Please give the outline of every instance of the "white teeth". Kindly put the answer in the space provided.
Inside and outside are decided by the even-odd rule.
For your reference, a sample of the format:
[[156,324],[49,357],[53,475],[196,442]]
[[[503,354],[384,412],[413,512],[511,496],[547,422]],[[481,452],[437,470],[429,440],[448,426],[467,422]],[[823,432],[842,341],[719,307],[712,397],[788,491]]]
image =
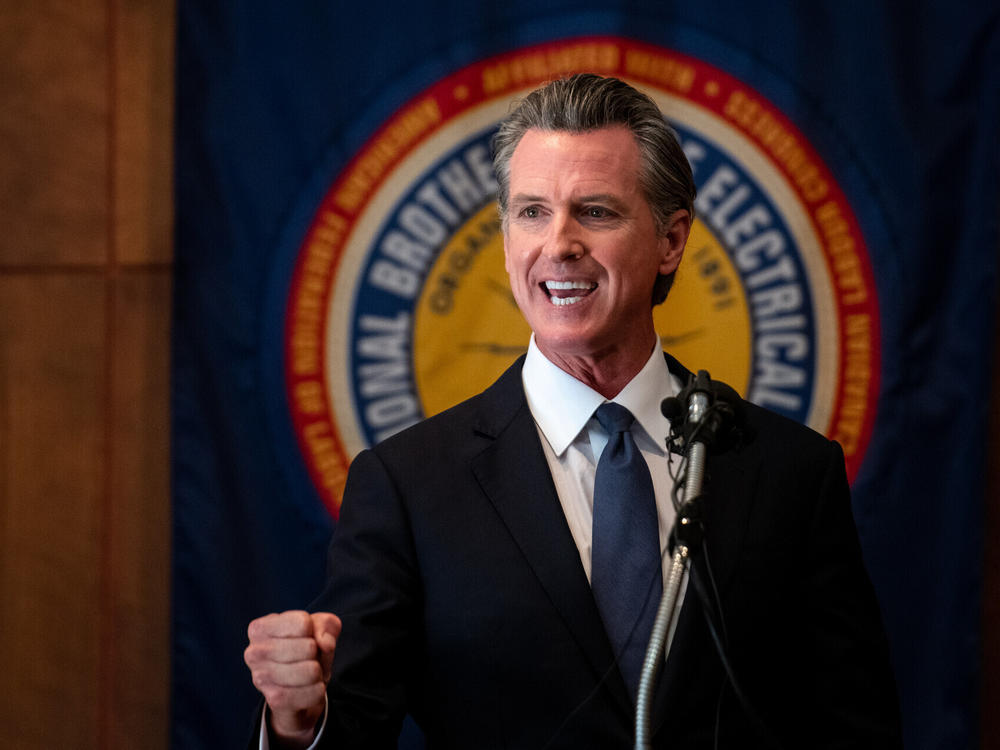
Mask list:
[[597,283],[584,281],[563,281],[548,280],[543,283],[549,293],[549,298],[553,305],[561,306],[572,305],[582,300],[587,295],[560,297],[552,293],[557,291],[578,290],[582,290],[588,293],[597,287]]
[[567,298],[550,297],[550,301],[555,305],[560,306],[571,305],[576,303],[583,299],[583,297],[565,297]]
[[545,284],[546,288],[550,290],[586,289],[590,289],[597,285],[588,282],[578,281],[546,281]]

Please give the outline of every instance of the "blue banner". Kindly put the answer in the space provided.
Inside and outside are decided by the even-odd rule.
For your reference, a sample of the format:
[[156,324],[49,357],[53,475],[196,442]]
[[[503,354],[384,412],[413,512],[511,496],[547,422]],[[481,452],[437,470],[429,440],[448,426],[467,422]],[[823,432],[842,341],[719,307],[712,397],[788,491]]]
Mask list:
[[179,0],[178,7],[176,155],[176,275],[172,370],[173,460],[172,745],[178,748],[233,747],[247,741],[257,696],[242,660],[248,621],[267,612],[306,607],[323,582],[326,543],[337,517],[347,465],[358,450],[485,387],[525,346],[528,331],[506,294],[487,138],[513,99],[551,78],[582,69],[623,78],[652,95],[679,132],[699,185],[698,217],[675,288],[656,321],[666,347],[689,367],[708,369],[752,400],[815,427],[844,445],[862,543],[886,622],[900,691],[907,748],[978,748],[985,438],[996,291],[1000,171],[1000,11],[988,4],[819,2],[557,3],[544,10],[521,0],[480,8],[464,3],[345,5]]

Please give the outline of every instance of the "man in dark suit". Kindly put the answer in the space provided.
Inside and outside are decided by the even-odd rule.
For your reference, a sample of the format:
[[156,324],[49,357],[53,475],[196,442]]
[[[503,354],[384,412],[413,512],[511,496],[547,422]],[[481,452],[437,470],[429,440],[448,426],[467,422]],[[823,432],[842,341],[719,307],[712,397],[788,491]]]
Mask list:
[[[514,296],[533,331],[529,352],[485,392],[360,454],[352,464],[338,525],[331,544],[328,583],[313,611],[269,615],[251,622],[245,659],[267,703],[259,742],[291,747],[394,748],[403,716],[412,713],[434,748],[630,748],[637,682],[634,656],[644,647],[669,558],[667,547],[675,513],[660,401],[677,393],[690,376],[677,362],[661,354],[651,309],[665,298],[693,221],[694,180],[680,147],[651,100],[618,80],[577,75],[531,93],[503,123],[494,143],[506,264]],[[737,422],[709,458],[703,521],[705,539],[696,552],[653,703],[652,734],[654,747],[899,748],[900,742],[895,694],[878,608],[860,556],[840,447],[801,426],[740,401]],[[631,488],[619,524],[632,538],[608,529],[609,497],[626,470]],[[643,547],[652,533],[652,560],[615,562]],[[633,601],[623,632],[614,601]],[[628,469],[606,467],[617,456],[627,456]],[[608,414],[627,415],[623,426],[612,426]]]

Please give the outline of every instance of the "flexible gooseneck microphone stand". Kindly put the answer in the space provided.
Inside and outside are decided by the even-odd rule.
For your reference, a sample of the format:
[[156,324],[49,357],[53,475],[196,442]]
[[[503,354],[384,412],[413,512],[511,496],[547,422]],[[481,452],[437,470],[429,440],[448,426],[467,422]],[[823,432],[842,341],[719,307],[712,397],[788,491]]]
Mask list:
[[[715,432],[718,420],[706,419],[712,406],[713,393],[708,373],[702,369],[678,398],[665,400],[662,409],[672,424],[681,416],[686,394],[687,414],[684,424],[683,452],[686,458],[686,470],[683,475],[683,497],[678,508],[674,527],[671,533],[674,546],[672,560],[645,656],[637,694],[635,724],[635,750],[651,750],[649,733],[652,695],[664,654],[668,630],[673,618],[681,584],[692,554],[701,542],[703,534],[699,509],[699,501],[703,483],[707,443]],[[681,432],[673,428],[672,433]]]

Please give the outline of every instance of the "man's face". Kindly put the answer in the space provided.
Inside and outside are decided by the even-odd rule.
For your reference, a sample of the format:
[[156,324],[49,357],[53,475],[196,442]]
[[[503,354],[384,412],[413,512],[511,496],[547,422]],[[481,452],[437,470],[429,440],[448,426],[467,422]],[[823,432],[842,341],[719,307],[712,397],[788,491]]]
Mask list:
[[647,359],[654,341],[651,303],[653,286],[658,273],[672,273],[680,261],[688,229],[687,212],[679,211],[681,228],[661,236],[639,183],[640,154],[632,134],[623,127],[611,127],[586,133],[528,129],[511,156],[508,222],[504,237],[505,263],[514,297],[534,333],[537,345],[552,360],[567,357],[604,357],[621,352]]

